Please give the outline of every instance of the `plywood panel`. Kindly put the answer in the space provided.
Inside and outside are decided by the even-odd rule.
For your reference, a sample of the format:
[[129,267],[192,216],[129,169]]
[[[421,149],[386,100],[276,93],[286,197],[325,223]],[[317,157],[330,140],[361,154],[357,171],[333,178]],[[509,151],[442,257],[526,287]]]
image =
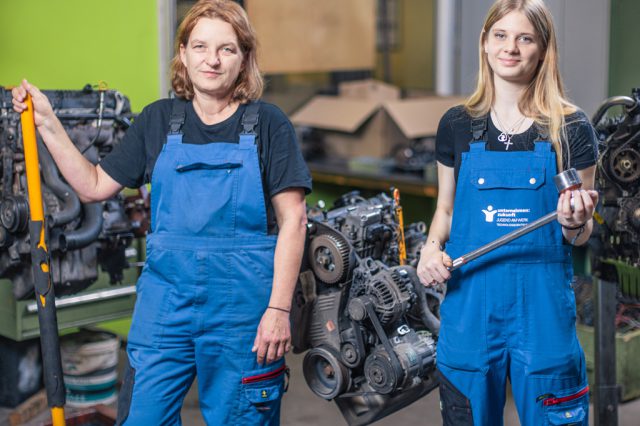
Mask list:
[[258,35],[260,46],[259,63],[262,70],[269,73],[303,72],[360,69],[372,69],[375,64],[375,0],[247,0],[245,6]]

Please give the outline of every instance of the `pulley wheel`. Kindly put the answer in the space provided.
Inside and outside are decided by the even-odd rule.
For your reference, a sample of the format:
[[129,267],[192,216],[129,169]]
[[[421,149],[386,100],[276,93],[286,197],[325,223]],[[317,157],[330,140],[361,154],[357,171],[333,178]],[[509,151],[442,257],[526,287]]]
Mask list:
[[609,162],[610,171],[615,179],[624,184],[633,182],[640,179],[640,153],[630,148],[622,148],[612,152]]
[[364,373],[369,385],[378,392],[382,394],[387,394],[391,393],[396,389],[399,380],[389,358],[385,355],[383,356],[379,351],[368,356],[365,362]]
[[327,400],[330,400],[340,395],[347,389],[349,382],[349,374],[348,370],[339,360],[339,356],[331,349],[327,347],[319,346],[308,351],[303,361],[303,373],[306,381],[311,390],[317,395]]
[[334,284],[344,280],[347,276],[349,271],[349,246],[342,238],[329,234],[322,234],[315,237],[311,242],[309,248],[309,261],[312,269],[316,276],[323,282],[329,284]]

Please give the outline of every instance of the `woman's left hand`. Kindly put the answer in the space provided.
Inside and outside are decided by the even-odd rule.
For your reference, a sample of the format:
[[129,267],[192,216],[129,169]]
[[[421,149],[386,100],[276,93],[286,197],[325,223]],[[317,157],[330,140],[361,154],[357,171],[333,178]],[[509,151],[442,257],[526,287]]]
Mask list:
[[267,309],[263,315],[259,325],[253,347],[251,352],[257,352],[257,362],[262,366],[265,360],[269,364],[283,357],[285,353],[289,352],[291,345],[291,335],[289,313],[283,311],[272,309]]
[[[562,192],[558,200],[557,210],[559,223],[568,228],[575,228],[585,224],[592,216],[599,197],[597,191],[580,189],[581,190],[568,191]],[[571,201],[573,198],[573,208],[572,210]]]

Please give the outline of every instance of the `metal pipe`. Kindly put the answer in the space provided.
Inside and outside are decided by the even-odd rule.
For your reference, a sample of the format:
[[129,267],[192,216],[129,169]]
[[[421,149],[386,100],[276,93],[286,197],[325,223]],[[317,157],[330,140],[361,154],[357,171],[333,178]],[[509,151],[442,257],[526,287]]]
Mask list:
[[456,29],[456,11],[457,1],[449,0],[438,0],[436,8],[436,59],[435,63],[436,67],[435,74],[436,94],[442,96],[449,96],[454,94],[455,90],[455,82],[456,42],[457,38]]
[[595,127],[599,123],[608,109],[614,106],[619,105],[625,106],[628,111],[634,109],[638,104],[633,98],[625,96],[615,96],[607,99],[602,103],[594,115],[591,121]]

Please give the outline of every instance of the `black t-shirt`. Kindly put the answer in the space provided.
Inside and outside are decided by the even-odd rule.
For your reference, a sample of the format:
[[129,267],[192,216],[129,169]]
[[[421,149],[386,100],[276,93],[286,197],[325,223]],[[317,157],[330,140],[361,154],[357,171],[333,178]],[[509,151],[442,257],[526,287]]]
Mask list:
[[[437,161],[446,166],[455,168],[455,177],[457,181],[461,160],[461,153],[469,151],[469,144],[473,139],[471,131],[471,117],[462,106],[457,106],[448,110],[440,120],[436,140],[436,155]],[[563,169],[570,167],[581,170],[596,164],[597,158],[597,141],[594,129],[585,114],[580,110],[565,117],[567,138],[569,142],[569,150],[563,148]],[[539,137],[538,125],[534,124],[524,132],[512,136],[509,151],[521,151],[534,150],[534,143]],[[491,151],[505,151],[506,145],[498,140],[500,132],[496,127],[488,114],[487,119],[487,149]]]
[[[287,188],[303,188],[306,194],[311,193],[311,176],[301,154],[293,127],[284,113],[277,106],[260,101],[259,120],[255,129],[260,149],[260,159],[263,170],[263,188],[265,193],[268,221],[269,234],[277,234],[277,226],[270,198]],[[121,143],[117,145],[111,153],[101,160],[100,164],[107,174],[123,186],[135,188],[151,181],[151,175],[157,158],[166,140],[172,107],[172,99],[163,99],[146,106],[129,129]],[[223,142],[239,142],[239,136],[242,130],[241,119],[246,109],[246,104],[240,105],[235,113],[223,122],[208,126],[202,122],[194,110],[192,102],[187,102],[185,122],[182,128],[183,136],[183,143],[200,144]]]

